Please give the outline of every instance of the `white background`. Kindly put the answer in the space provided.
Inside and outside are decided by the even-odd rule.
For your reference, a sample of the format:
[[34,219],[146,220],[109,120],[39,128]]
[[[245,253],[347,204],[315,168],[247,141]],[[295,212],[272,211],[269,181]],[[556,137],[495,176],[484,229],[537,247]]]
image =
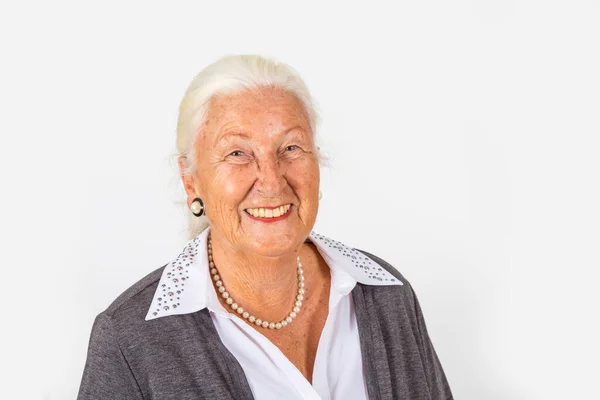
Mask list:
[[177,107],[188,83],[200,69],[224,54],[255,53],[276,57],[298,69],[312,90],[321,109],[320,143],[331,159],[331,167],[322,170],[323,199],[315,231],[381,256],[399,269],[414,286],[423,308],[430,333],[456,399],[599,399],[598,269],[600,265],[600,144],[600,6],[597,1],[461,0],[375,3],[199,2],[3,2],[0,8],[0,129],[2,304],[1,327],[2,399],[74,399],[77,393],[93,318],[127,287],[177,254],[185,243],[182,193],[172,158]]

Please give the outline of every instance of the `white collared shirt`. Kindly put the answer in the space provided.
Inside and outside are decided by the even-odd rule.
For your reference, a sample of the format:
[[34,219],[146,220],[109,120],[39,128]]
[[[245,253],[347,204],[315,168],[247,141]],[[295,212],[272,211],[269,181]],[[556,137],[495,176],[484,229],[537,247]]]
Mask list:
[[261,400],[282,399],[299,399],[322,400],[353,399],[360,400],[368,398],[363,373],[359,336],[352,298],[349,294],[358,282],[368,285],[403,285],[400,281],[365,255],[350,247],[313,232],[309,236],[309,240],[314,244],[330,268],[331,282],[328,316],[321,335],[314,364],[312,385],[275,345],[257,330],[251,327],[237,314],[225,309],[219,301],[210,276],[206,246],[208,228],[188,243],[180,254],[165,267],[145,320],[174,315],[191,313],[207,308],[222,342],[238,361],[244,371],[254,397]]

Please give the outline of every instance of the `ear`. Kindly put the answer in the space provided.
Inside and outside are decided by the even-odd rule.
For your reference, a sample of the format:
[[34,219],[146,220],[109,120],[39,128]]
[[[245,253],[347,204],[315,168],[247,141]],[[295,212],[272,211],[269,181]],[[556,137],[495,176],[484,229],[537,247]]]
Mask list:
[[187,162],[184,156],[178,156],[178,165],[181,179],[185,190],[187,194],[187,203],[189,207],[194,199],[198,196],[195,183],[195,178],[193,175],[186,173],[188,169]]

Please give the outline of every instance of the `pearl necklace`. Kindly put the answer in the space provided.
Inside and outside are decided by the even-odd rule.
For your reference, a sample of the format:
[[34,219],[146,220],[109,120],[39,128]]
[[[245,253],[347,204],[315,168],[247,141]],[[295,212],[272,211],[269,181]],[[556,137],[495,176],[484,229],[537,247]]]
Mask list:
[[208,249],[208,257],[211,275],[217,291],[229,306],[241,316],[245,319],[259,327],[274,329],[280,329],[290,324],[300,311],[305,291],[304,286],[305,286],[302,266],[299,255],[297,258],[298,287],[295,305],[287,317],[279,322],[272,322],[264,321],[246,311],[234,301],[225,288],[212,257],[212,240],[210,235],[207,243]]

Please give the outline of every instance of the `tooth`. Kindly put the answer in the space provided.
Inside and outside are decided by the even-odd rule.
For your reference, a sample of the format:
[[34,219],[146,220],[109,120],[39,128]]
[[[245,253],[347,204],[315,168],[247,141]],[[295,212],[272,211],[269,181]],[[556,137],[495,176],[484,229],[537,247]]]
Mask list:
[[270,218],[274,217],[273,216],[273,210],[271,209],[265,209],[265,217]]
[[279,209],[280,215],[286,214],[285,213],[285,206],[280,206]]
[[265,210],[264,208],[260,208],[259,211],[259,217],[265,217]]
[[273,217],[278,217],[282,215],[281,210],[280,208],[276,208],[274,209],[273,210]]
[[252,213],[254,217],[259,217],[259,210],[257,209],[253,209]]

